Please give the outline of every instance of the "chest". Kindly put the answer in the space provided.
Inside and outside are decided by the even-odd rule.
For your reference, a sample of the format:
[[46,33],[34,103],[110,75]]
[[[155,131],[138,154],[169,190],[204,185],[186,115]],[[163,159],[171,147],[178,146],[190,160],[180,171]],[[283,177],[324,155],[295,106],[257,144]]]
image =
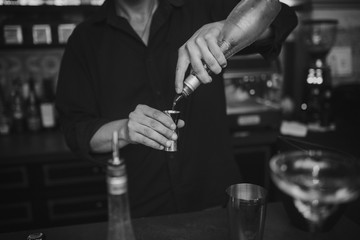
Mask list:
[[119,110],[119,114],[126,116],[135,108],[137,104],[146,104],[155,107],[159,109],[168,108],[172,101],[175,94],[174,86],[176,63],[177,65],[178,50],[194,32],[207,21],[204,17],[194,22],[192,15],[174,14],[175,15],[164,19],[162,15],[154,16],[152,21],[148,44],[146,46],[128,22],[122,22],[117,26],[109,26],[101,34],[100,40],[93,47],[94,51],[93,58],[94,65],[89,67],[91,74],[94,79],[94,91],[100,100],[101,98],[100,109],[102,115],[112,114],[114,111],[110,106],[116,105]]

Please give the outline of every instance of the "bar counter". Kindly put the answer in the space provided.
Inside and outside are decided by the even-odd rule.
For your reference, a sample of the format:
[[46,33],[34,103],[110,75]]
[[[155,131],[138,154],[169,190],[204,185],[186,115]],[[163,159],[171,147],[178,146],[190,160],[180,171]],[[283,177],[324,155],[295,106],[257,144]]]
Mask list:
[[[137,240],[221,240],[225,240],[229,239],[228,232],[228,221],[226,209],[220,208],[215,209],[181,214],[154,217],[135,219],[133,221],[133,226]],[[48,240],[86,240],[97,240],[106,239],[107,222],[94,223],[81,225],[76,225],[61,227],[0,234],[0,239],[13,240],[26,239],[29,233],[39,232],[43,232]],[[298,240],[309,239],[309,233],[300,230],[291,225],[281,202],[268,203],[264,236],[263,240]],[[343,216],[336,224],[333,229],[328,232],[320,234],[320,239],[335,240],[340,240],[344,239],[351,240],[359,239],[360,233],[360,226]]]

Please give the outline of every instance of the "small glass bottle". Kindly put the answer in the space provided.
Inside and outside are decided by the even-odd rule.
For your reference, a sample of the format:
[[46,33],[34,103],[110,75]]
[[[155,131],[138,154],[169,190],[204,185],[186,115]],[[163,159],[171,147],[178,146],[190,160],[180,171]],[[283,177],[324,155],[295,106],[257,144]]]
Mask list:
[[42,125],[40,112],[38,99],[35,90],[35,83],[32,77],[29,81],[29,93],[26,112],[26,117],[27,129],[31,132],[37,132],[41,130]]
[[5,98],[5,95],[2,86],[0,82],[0,136],[3,135],[8,135],[10,132],[10,127],[11,129],[10,122],[10,118],[8,113],[8,109],[7,102]]
[[49,79],[45,78],[42,82],[42,87],[43,95],[40,104],[40,111],[41,115],[42,127],[45,129],[54,129],[56,126],[56,111],[54,101],[55,101],[54,86],[54,80],[50,78]]
[[128,197],[127,190],[127,177],[126,173],[125,164],[123,160],[119,158],[118,141],[118,133],[114,131],[113,136],[112,146],[113,152],[113,157],[109,162],[107,168],[107,175],[108,197],[108,233],[107,240],[135,240],[135,238],[132,226],[130,214]]
[[11,109],[12,117],[12,131],[15,133],[21,133],[25,132],[25,112],[24,101],[23,96],[21,90],[22,84],[19,78],[13,81],[15,82],[14,83],[13,88],[11,94]]

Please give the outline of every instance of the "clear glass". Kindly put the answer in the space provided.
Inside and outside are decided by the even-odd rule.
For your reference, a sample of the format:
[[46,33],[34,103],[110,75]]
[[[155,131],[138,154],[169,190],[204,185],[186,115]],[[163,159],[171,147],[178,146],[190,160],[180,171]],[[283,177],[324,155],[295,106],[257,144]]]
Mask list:
[[270,161],[270,169],[272,179],[279,189],[291,197],[294,201],[294,205],[309,224],[309,230],[313,233],[319,232],[322,228],[323,222],[333,214],[340,205],[356,199],[359,195],[360,189],[360,166],[359,161],[348,156],[332,152],[319,150],[308,150],[306,151],[294,151],[288,152],[274,156]]
[[228,211],[230,234],[230,240],[246,240],[250,239],[255,240],[262,240],[263,236],[265,221],[267,199],[267,191],[263,187],[253,184],[243,183],[232,185],[225,190],[229,197],[229,201],[227,207]]

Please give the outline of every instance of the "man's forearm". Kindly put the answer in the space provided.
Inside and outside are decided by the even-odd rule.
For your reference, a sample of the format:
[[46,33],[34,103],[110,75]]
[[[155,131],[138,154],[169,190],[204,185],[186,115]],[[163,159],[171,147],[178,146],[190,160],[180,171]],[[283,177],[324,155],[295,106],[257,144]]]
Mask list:
[[112,149],[112,135],[114,131],[118,131],[119,135],[119,148],[121,148],[125,146],[130,143],[125,139],[128,139],[127,134],[127,127],[128,119],[122,119],[116,121],[110,122],[104,125],[95,133],[90,142],[91,151],[95,153],[103,153],[110,152]]

